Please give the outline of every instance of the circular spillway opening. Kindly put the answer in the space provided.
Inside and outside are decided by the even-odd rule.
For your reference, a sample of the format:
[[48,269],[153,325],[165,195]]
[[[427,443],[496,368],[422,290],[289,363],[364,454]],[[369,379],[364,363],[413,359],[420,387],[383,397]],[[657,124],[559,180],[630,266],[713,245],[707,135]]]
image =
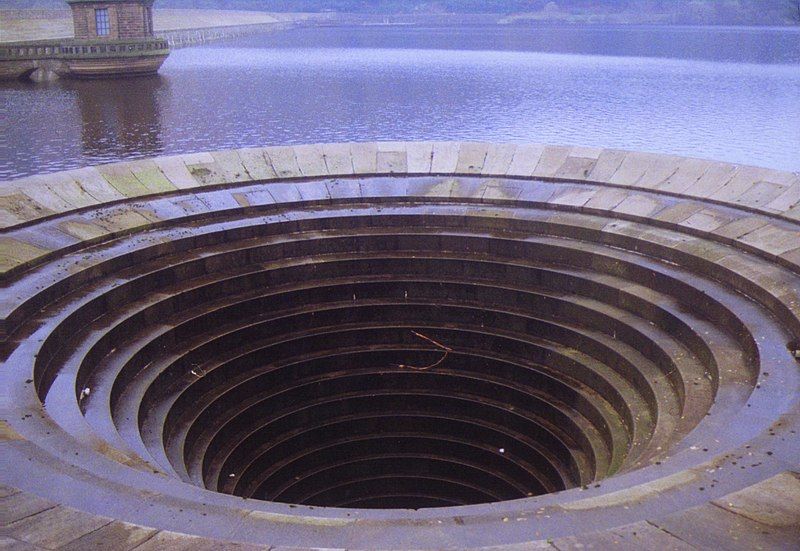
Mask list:
[[[364,508],[426,508],[506,501],[593,485],[612,475],[648,465],[672,452],[713,408],[721,381],[753,389],[758,360],[752,336],[735,313],[747,300],[693,269],[642,251],[637,241],[602,242],[587,230],[548,222],[550,212],[527,205],[523,219],[514,201],[476,209],[467,202],[400,198],[390,201],[310,202],[272,212],[216,216],[195,223],[202,231],[172,234],[172,240],[143,234],[141,248],[123,242],[100,247],[113,258],[87,287],[88,296],[60,308],[75,311],[57,326],[37,359],[37,387],[50,412],[77,402],[84,420],[165,474],[206,489],[258,500],[317,506]],[[745,396],[738,391],[733,402],[741,405]],[[72,397],[60,391],[72,383]],[[718,363],[726,362],[722,381]]]
[[[440,548],[443,536],[457,549],[567,537],[580,527],[635,525],[645,518],[704,503],[736,503],[741,487],[785,471],[796,439],[789,419],[798,401],[796,271],[778,247],[765,252],[763,235],[791,236],[783,223],[731,206],[600,184],[499,177],[410,175],[306,178],[290,182],[229,182],[44,216],[12,230],[19,243],[36,234],[40,249],[6,249],[17,255],[33,255],[6,274],[4,369],[0,373],[13,407],[5,418],[11,483],[28,493],[57,497],[65,506],[143,526],[232,541],[294,546],[357,548]],[[205,168],[197,177],[218,178],[220,174]],[[729,236],[762,227],[741,240]]]

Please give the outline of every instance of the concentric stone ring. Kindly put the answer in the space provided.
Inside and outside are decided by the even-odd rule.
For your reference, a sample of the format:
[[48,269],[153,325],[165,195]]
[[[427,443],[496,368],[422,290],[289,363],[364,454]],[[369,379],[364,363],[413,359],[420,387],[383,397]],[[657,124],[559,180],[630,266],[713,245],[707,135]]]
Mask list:
[[447,142],[308,145],[246,149],[106,165],[1,183],[2,270],[4,510],[6,542],[48,548],[244,548],[439,549],[604,546],[792,548],[800,536],[800,392],[800,175],[694,159],[589,148]]

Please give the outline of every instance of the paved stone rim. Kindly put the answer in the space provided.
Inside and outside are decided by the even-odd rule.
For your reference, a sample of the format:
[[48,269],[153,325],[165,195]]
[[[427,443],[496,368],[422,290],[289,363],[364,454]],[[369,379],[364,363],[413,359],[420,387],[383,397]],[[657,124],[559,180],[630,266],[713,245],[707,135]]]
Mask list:
[[[4,408],[4,447],[12,461],[24,466],[28,457],[39,466],[7,473],[10,536],[55,548],[46,535],[29,532],[30,504],[40,500],[38,515],[51,515],[62,530],[72,526],[76,542],[98,530],[120,530],[112,519],[162,530],[133,529],[157,542],[172,538],[168,531],[242,542],[296,546],[337,546],[351,548],[480,547],[554,541],[557,547],[618,537],[643,544],[692,542],[708,535],[701,519],[722,515],[724,523],[742,523],[739,536],[780,543],[797,525],[797,514],[775,513],[777,500],[798,500],[798,426],[797,365],[786,348],[800,348],[800,306],[797,281],[800,268],[800,175],[680,157],[562,146],[446,143],[329,144],[249,149],[159,158],[31,177],[0,184],[3,280],[11,291],[3,302],[3,328],[12,338],[2,380],[13,407]],[[38,308],[37,276],[72,273],[65,260],[80,258],[80,249],[112,239],[126,240],[136,249],[147,232],[164,231],[186,222],[260,215],[279,203],[331,204],[351,200],[390,204],[393,197],[417,197],[436,207],[454,201],[483,218],[512,207],[549,212],[546,224],[582,227],[612,244],[637,241],[656,250],[669,250],[676,260],[696,259],[710,275],[749,295],[779,319],[789,336],[782,352],[773,347],[769,377],[760,372],[750,405],[757,407],[762,429],[708,460],[696,460],[690,448],[661,464],[605,479],[599,488],[576,489],[526,500],[444,509],[409,511],[328,510],[240,500],[206,491],[186,490],[181,483],[138,470],[134,460],[114,449],[79,447],[46,417],[18,359],[22,347],[12,336]],[[757,465],[725,479],[713,472],[732,471],[735,453],[758,455]],[[373,178],[373,183],[356,191],[346,183]],[[438,183],[411,185],[421,176],[435,176]],[[30,301],[21,303],[16,290],[30,293]],[[757,526],[769,526],[768,535],[758,533]],[[80,460],[66,461],[73,448]],[[268,190],[269,198],[258,199],[260,190]],[[92,488],[92,500],[80,494]]]

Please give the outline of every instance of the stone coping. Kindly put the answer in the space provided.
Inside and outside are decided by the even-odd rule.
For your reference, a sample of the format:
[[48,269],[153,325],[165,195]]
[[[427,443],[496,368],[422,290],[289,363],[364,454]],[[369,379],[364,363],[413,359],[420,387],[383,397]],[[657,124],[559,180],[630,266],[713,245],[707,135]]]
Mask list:
[[[325,144],[256,148],[165,157],[85,168],[0,183],[0,264],[4,279],[15,279],[34,267],[87,244],[132,234],[170,222],[168,211],[147,206],[165,200],[216,194],[214,200],[233,209],[256,206],[233,193],[239,187],[264,184],[279,194],[295,182],[365,176],[435,175],[447,178],[470,175],[557,183],[563,189],[541,201],[559,210],[606,214],[610,218],[637,221],[722,242],[764,260],[761,274],[758,263],[720,260],[726,270],[739,270],[786,312],[787,327],[794,332],[800,319],[800,292],[794,280],[771,279],[777,268],[800,275],[800,174],[682,157],[580,147],[448,142],[392,142],[380,143]],[[559,495],[544,496],[542,512],[552,507],[576,516],[591,511],[592,526],[575,526],[576,535],[549,540],[546,534],[532,533],[529,542],[505,549],[606,547],[687,549],[696,546],[724,548],[790,548],[800,531],[800,490],[797,431],[800,419],[795,399],[774,423],[781,429],[752,441],[763,447],[778,433],[782,442],[760,473],[749,471],[726,492],[710,492],[707,499],[694,493],[685,506],[674,500],[688,497],[684,489],[698,477],[711,476],[694,468],[643,483],[609,479],[602,490],[594,490],[561,503]],[[173,511],[187,503],[167,493],[177,490],[165,482],[163,496],[151,496],[171,518],[128,524],[116,515],[80,511],[82,500],[74,494],[94,475],[74,465],[65,471],[4,419],[0,438],[9,459],[34,461],[33,473],[48,480],[0,479],[8,485],[2,492],[6,515],[0,542],[22,548],[108,548],[107,541],[120,538],[119,549],[154,549],[193,548],[248,549],[257,547],[204,540],[174,532],[203,533],[196,523],[202,508]],[[274,523],[277,533],[299,527],[312,533],[353,527],[353,521],[331,512],[295,517],[292,512],[255,504],[234,511],[248,521],[230,530],[239,542],[248,540],[248,529],[262,535],[258,522]],[[438,512],[418,512],[400,526],[384,524],[397,521],[397,513],[364,516],[362,530],[390,531],[401,542],[405,530],[418,524],[430,536],[444,517]],[[501,517],[514,507],[511,502],[488,506],[462,529],[448,521],[441,527],[443,547],[452,531],[491,529],[491,522],[518,522],[517,518]],[[490,203],[504,200],[506,190],[487,187],[458,192],[466,199]],[[218,521],[232,519],[218,510],[229,507],[229,496],[205,495],[207,511]],[[122,489],[107,481],[95,487],[106,500]],[[690,254],[715,262],[701,246],[685,245]],[[111,471],[126,468],[101,454],[91,460],[95,464],[116,463]],[[426,192],[454,197],[456,185]],[[625,233],[624,223],[615,222],[602,230]],[[148,512],[137,509],[125,520],[148,518]],[[60,477],[57,489],[47,489],[49,477]],[[642,519],[622,511],[642,507]]]
[[[168,156],[82,168],[0,182],[0,228],[7,230],[29,225],[41,219],[138,198],[257,182],[283,181],[362,175],[479,175],[487,177],[531,178],[594,184],[700,200],[711,205],[725,205],[765,217],[746,226],[733,238],[745,244],[763,246],[765,250],[794,262],[800,261],[800,174],[775,170],[678,156],[595,148],[533,144],[498,144],[463,142],[375,142],[367,143],[321,144],[251,148]],[[41,246],[18,242],[6,235],[0,237],[0,276],[42,255]],[[713,211],[689,213],[681,224],[713,232],[726,224]],[[612,208],[644,216],[653,215],[647,201],[638,203],[634,194]],[[574,208],[592,205],[592,197],[579,195],[568,200]],[[137,225],[131,219],[127,230]]]
[[0,182],[0,227],[8,227],[47,216],[118,200],[191,189],[245,182],[362,175],[470,175],[567,180],[577,182],[597,183],[687,197],[744,208],[796,222],[800,220],[800,174],[769,169],[679,156],[587,147],[534,144],[496,144],[469,142],[373,142],[264,147],[177,155],[88,167]]

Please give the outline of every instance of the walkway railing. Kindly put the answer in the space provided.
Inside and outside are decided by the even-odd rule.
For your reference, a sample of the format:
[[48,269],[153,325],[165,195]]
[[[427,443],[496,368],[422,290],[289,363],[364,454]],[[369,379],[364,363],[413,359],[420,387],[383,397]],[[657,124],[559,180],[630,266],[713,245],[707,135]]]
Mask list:
[[165,39],[157,37],[153,38],[99,41],[91,40],[61,39],[0,44],[0,61],[15,60],[94,58],[151,55],[161,55],[169,52],[169,44]]

